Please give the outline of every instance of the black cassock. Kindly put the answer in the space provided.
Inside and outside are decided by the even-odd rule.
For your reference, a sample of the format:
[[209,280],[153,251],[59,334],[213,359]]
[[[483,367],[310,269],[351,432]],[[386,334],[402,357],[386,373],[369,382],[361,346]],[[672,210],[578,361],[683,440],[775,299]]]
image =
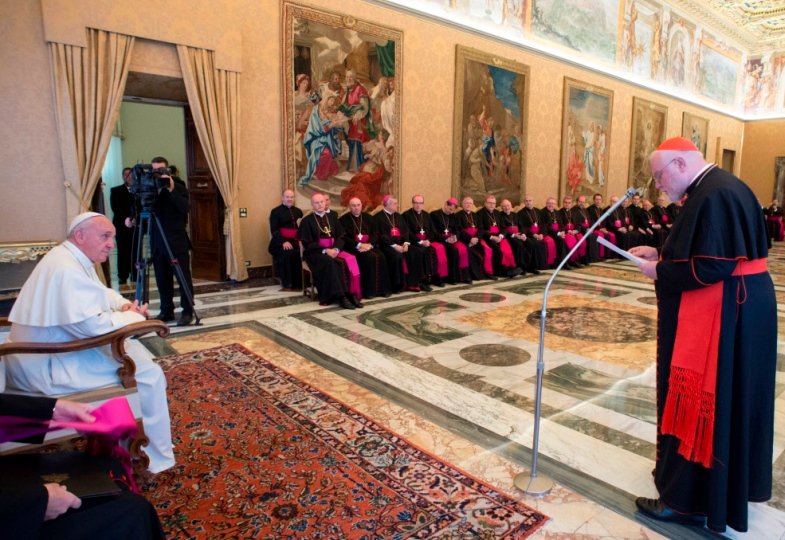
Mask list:
[[[357,260],[360,271],[361,288],[363,293],[363,298],[367,298],[390,295],[391,289],[386,260],[379,247],[379,236],[376,230],[373,217],[364,212],[356,217],[349,213],[342,216],[339,220],[344,230],[344,249],[353,255]],[[359,248],[359,243],[372,245],[373,249],[361,252]]]
[[518,264],[524,271],[531,271],[545,266],[547,253],[543,248],[542,255],[542,261],[536,260],[538,253],[536,246],[536,241],[531,237],[527,236],[525,240],[513,237],[514,234],[525,235],[519,224],[519,215],[513,212],[507,214],[502,211],[499,214],[499,223],[503,232],[508,240],[515,253]]
[[[302,274],[299,244],[296,238],[298,226],[297,220],[302,218],[303,213],[299,208],[292,206],[291,208],[282,204],[272,210],[269,218],[270,232],[271,237],[268,250],[274,257],[276,275],[281,281],[282,288],[298,288],[302,287],[301,278]],[[283,245],[287,240],[292,244],[293,250],[284,250]]]
[[[492,259],[494,274],[499,275],[504,275],[518,266],[520,259],[520,255],[512,246],[509,240],[504,234],[501,224],[500,218],[501,212],[497,210],[490,211],[484,207],[475,214],[480,236],[492,250],[493,254]],[[503,250],[507,249],[503,244],[507,244],[514,260],[508,261],[510,264],[504,264],[504,259]],[[491,237],[497,235],[502,235],[503,237],[500,242],[494,242]]]
[[[485,248],[480,241],[479,230],[475,214],[471,212],[467,212],[461,209],[457,211],[457,216],[459,232],[458,239],[467,246],[469,253],[469,259],[471,275],[472,279],[481,279],[485,277],[486,272],[484,267],[485,253]],[[478,241],[474,246],[470,246],[471,239],[477,237]]]
[[542,208],[539,215],[540,229],[542,234],[549,236],[553,239],[556,247],[556,260],[555,264],[558,265],[564,258],[568,251],[567,245],[563,237],[559,236],[557,233],[563,231],[563,225],[560,220],[556,210],[550,211],[546,208]]
[[784,233],[785,229],[783,227],[783,209],[779,206],[775,208],[772,204],[763,211],[766,218],[767,227],[769,236],[772,240],[783,241],[785,238]]
[[333,258],[322,252],[327,246],[342,249],[344,240],[344,231],[334,212],[327,212],[322,216],[312,213],[304,217],[301,221],[298,234],[304,248],[303,256],[311,269],[318,293],[319,303],[326,304],[335,302],[348,292],[350,275],[345,261],[338,257]]
[[[581,235],[585,236],[588,229],[592,224],[587,210],[578,206],[573,206],[570,210],[570,219]],[[599,251],[599,246],[597,240],[597,236],[593,233],[585,240],[586,248],[586,262],[596,262],[600,260]]]
[[533,249],[533,262],[539,270],[548,269],[547,258],[547,246],[544,236],[542,240],[534,239],[534,234],[541,234],[545,235],[540,222],[540,215],[538,209],[523,207],[518,213],[518,223],[522,233],[526,234],[528,238],[532,243]]
[[376,226],[380,239],[380,247],[387,260],[392,291],[396,293],[401,291],[405,288],[418,288],[425,278],[424,254],[422,250],[409,249],[404,253],[400,253],[391,246],[396,245],[404,245],[408,240],[409,235],[405,221],[399,212],[390,214],[383,210],[375,216]]
[[[429,212],[422,211],[418,214],[411,207],[402,214],[404,220],[408,231],[408,240],[410,243],[410,249],[422,250],[425,277],[427,281],[434,283],[439,282],[437,257],[436,248],[431,244],[437,240],[434,233]],[[430,245],[425,247],[419,242],[428,241]]]
[[[708,515],[707,526],[714,531],[723,532],[727,524],[739,531],[747,531],[747,501],[767,501],[771,496],[777,330],[776,302],[771,277],[765,269],[749,264],[742,276],[733,274],[739,260],[764,262],[767,255],[765,226],[756,197],[748,187],[729,173],[714,166],[690,185],[687,200],[666,241],[657,267],[658,329],[657,359],[658,455],[655,471],[655,482],[663,502],[678,511],[703,513]],[[711,312],[708,302],[696,302],[695,295],[711,291],[721,292],[712,304],[719,310],[719,339],[716,355],[716,388],[710,468],[686,459],[678,452],[680,439],[662,433],[665,405],[671,393],[682,395],[669,387],[671,372],[681,373],[678,358],[696,358],[695,351],[678,345],[693,347],[698,338],[707,334],[706,324],[696,328],[692,318],[679,322],[679,314],[691,309],[698,315]],[[702,411],[700,402],[694,409]]]
[[[459,251],[461,247],[455,245],[461,240],[457,240],[460,232],[457,219],[455,214],[447,214],[441,209],[433,211],[430,215],[435,237],[444,245],[447,254],[449,274],[447,280],[453,282],[462,282],[467,283],[471,282],[470,267],[460,268],[460,255]],[[451,241],[455,237],[455,242]]]
[[670,215],[666,207],[657,205],[655,205],[651,212],[657,224],[661,225],[661,229],[663,237],[663,243],[670,230],[672,223]]

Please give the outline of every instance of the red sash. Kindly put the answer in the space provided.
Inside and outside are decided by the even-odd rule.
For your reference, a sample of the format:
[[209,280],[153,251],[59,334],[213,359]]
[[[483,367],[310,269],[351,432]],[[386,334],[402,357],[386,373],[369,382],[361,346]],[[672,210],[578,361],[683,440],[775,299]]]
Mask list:
[[493,269],[492,256],[493,258],[492,250],[484,240],[480,240],[480,245],[482,246],[484,255],[483,256],[483,269],[486,274],[493,275]]
[[349,284],[350,284],[349,289],[350,293],[354,294],[358,299],[362,299],[362,294],[360,282],[360,272],[358,264],[355,257],[345,251],[341,251],[337,256],[345,261],[350,275]]
[[297,237],[297,229],[295,228],[279,228],[279,232],[283,238],[289,240],[296,239]]
[[531,226],[531,230],[532,234],[539,234],[540,228],[538,224],[536,223],[535,223]]
[[505,231],[506,231],[507,234],[517,234],[519,233],[519,229],[518,226],[512,225],[510,226],[508,226]]
[[460,269],[469,268],[469,261],[468,248],[464,243],[460,242],[455,242],[453,245],[456,249],[458,253],[458,265]]
[[446,251],[444,245],[438,242],[431,242],[431,247],[433,247],[436,255],[437,265],[437,272],[440,277],[443,278],[448,276],[448,263]]
[[556,247],[555,242],[553,238],[549,236],[544,236],[543,238],[546,244],[547,253],[546,264],[550,266],[554,264],[556,259]]

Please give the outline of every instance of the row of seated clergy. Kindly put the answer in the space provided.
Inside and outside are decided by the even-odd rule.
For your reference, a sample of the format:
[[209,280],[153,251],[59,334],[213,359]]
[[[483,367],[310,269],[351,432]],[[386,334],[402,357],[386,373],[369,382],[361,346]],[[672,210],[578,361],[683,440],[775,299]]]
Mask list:
[[[67,239],[44,256],[21,289],[8,318],[12,324],[5,345],[13,348],[29,342],[45,343],[53,346],[84,339],[88,341],[123,333],[123,329],[134,329],[134,324],[147,325],[152,321],[144,321],[149,314],[146,306],[131,302],[103,284],[95,273],[94,264],[105,261],[114,244],[114,226],[104,215],[88,212],[75,217],[67,230]],[[165,376],[149,351],[138,340],[122,340],[83,350],[42,348],[39,355],[16,351],[4,356],[0,369],[5,369],[5,384],[8,391],[60,396],[116,385],[121,381],[115,354],[123,347],[128,358],[132,363],[123,367],[134,370],[145,434],[150,440],[144,451],[149,459],[149,472],[157,473],[174,466],[175,462],[172,445]]]
[[[82,500],[57,482],[17,484],[0,489],[0,522],[3,528],[3,537],[22,539],[90,539],[105,538],[139,540],[165,538],[159,519],[153,506],[142,496],[125,489],[117,495]],[[0,394],[0,418],[27,418],[39,420],[77,421],[88,422],[95,419],[89,414],[91,408],[85,404],[51,398]],[[40,434],[34,442],[42,442],[44,436]],[[118,462],[116,468],[122,472]]]

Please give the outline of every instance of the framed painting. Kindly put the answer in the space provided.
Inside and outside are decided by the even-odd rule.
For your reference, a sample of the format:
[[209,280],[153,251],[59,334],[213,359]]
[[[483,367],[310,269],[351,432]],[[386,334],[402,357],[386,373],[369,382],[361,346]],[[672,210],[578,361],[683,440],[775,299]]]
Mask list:
[[400,117],[402,90],[402,32],[358,19],[350,15],[327,12],[285,2],[283,6],[282,92],[284,107],[282,131],[283,135],[284,187],[295,191],[297,206],[309,208],[311,195],[319,191],[329,198],[331,208],[341,211],[352,197],[360,198],[365,208],[376,208],[385,193],[398,193],[401,155]]
[[470,196],[483,201],[486,194],[494,194],[499,202],[503,199],[509,199],[514,206],[520,203],[525,189],[525,149],[529,76],[529,67],[514,61],[501,58],[459,45],[456,49],[456,80],[453,141],[453,178],[452,193],[460,197]]
[[633,97],[632,125],[630,147],[629,170],[629,185],[638,188],[645,187],[648,183],[648,188],[643,197],[651,199],[656,198],[657,194],[656,186],[649,182],[652,175],[648,157],[665,139],[667,124],[667,107],[638,97]]
[[611,123],[614,92],[565,77],[562,132],[560,187],[560,196],[568,194],[574,196],[587,195],[590,199],[595,192],[606,196],[609,153],[611,141]]
[[698,148],[705,157],[707,149],[708,133],[709,120],[687,112],[683,112],[682,130],[681,135],[686,138],[690,139]]

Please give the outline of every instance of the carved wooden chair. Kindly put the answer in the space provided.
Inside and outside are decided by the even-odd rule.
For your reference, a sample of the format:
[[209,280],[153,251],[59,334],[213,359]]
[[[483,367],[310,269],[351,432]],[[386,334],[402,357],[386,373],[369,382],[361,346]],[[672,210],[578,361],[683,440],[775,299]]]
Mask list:
[[[0,344],[0,362],[4,356],[14,354],[48,354],[80,351],[110,345],[113,358],[118,364],[117,374],[120,380],[118,384],[56,397],[98,405],[114,397],[124,396],[130,404],[139,428],[136,438],[130,444],[129,451],[138,470],[146,469],[150,461],[141,447],[150,441],[145,434],[141,414],[141,405],[135,377],[136,366],[132,358],[126,353],[125,346],[126,339],[155,332],[163,338],[171,332],[166,324],[158,320],[148,320],[131,324],[109,333],[100,336],[59,343],[17,342],[7,342]],[[79,436],[75,431],[68,429],[50,431],[44,439],[44,444],[55,443]],[[0,444],[0,454],[19,452],[30,447],[30,444],[9,442]],[[6,389],[7,393],[31,395],[42,395]],[[0,327],[11,325],[6,317],[0,317]]]

